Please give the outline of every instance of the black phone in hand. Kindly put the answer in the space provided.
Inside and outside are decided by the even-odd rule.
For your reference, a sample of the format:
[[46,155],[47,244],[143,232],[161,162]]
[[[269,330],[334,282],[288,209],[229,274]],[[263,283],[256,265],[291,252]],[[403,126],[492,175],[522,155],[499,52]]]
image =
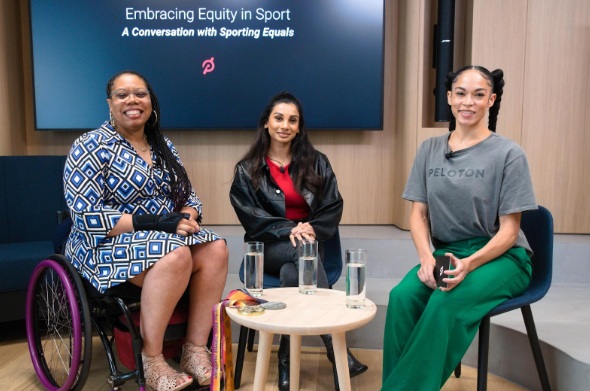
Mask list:
[[435,257],[436,263],[434,271],[434,276],[436,281],[437,287],[441,287],[445,288],[449,287],[447,283],[442,281],[443,279],[449,277],[443,272],[450,269],[451,261],[451,257],[442,255],[436,255]]

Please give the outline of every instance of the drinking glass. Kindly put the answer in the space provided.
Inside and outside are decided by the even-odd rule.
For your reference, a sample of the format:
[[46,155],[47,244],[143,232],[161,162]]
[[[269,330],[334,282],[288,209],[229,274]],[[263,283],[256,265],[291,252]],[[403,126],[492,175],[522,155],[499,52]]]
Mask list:
[[358,249],[350,249],[345,251],[345,257],[347,269],[346,282],[346,306],[349,308],[365,308],[366,288],[366,274],[367,252],[366,250]]
[[246,242],[244,245],[244,281],[245,287],[253,297],[260,297],[263,293],[263,281],[264,259],[264,243],[260,242]]
[[299,262],[298,266],[299,272],[299,292],[303,294],[315,294],[317,291],[317,279],[318,257],[318,242],[314,240],[310,240],[304,239],[304,240],[299,241],[298,253],[299,251]]

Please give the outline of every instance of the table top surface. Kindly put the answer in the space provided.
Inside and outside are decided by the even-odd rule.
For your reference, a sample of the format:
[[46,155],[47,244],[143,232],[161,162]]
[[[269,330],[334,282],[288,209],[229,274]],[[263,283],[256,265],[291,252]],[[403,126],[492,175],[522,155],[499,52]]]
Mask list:
[[281,310],[267,310],[262,315],[248,316],[239,314],[235,308],[227,308],[227,312],[231,319],[241,325],[257,330],[278,334],[315,335],[344,332],[358,328],[372,320],[376,313],[376,306],[371,300],[366,299],[364,308],[354,309],[345,306],[345,292],[327,289],[318,289],[316,294],[312,295],[300,294],[297,287],[293,288],[286,288],[264,289],[262,299],[270,301],[278,301],[286,303],[287,307]]

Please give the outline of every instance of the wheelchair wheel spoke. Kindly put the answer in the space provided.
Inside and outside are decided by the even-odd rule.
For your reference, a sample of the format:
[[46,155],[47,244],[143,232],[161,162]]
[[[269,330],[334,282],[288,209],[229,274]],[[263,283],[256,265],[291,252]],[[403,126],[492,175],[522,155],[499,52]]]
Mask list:
[[[34,333],[29,339],[30,346],[36,351],[37,363],[35,369],[40,378],[49,387],[63,388],[81,390],[88,375],[90,363],[91,351],[87,341],[88,325],[90,316],[84,294],[84,290],[77,275],[72,276],[72,272],[64,261],[55,259],[61,265],[55,265],[54,259],[49,258],[36,276],[33,304],[28,314],[27,327],[33,327]],[[65,275],[61,269],[66,269]],[[79,322],[73,323],[79,317]]]
[[[65,287],[60,277],[55,273],[53,269],[49,269],[42,280],[38,294],[37,306],[39,339],[39,345],[50,376],[58,386],[65,383],[69,376],[73,359],[73,330],[71,308]],[[75,371],[76,375],[80,375],[81,365]]]

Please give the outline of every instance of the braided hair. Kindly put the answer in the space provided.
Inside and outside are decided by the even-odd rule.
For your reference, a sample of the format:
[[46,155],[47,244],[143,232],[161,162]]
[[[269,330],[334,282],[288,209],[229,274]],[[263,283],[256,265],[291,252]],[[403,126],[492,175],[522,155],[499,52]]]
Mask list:
[[293,95],[287,91],[283,91],[272,98],[268,103],[259,119],[256,137],[251,147],[241,160],[236,165],[234,171],[234,176],[237,171],[240,162],[245,161],[251,163],[251,178],[256,189],[258,189],[261,180],[263,176],[263,161],[269,150],[271,141],[268,129],[265,127],[275,106],[281,103],[294,104],[299,112],[299,131],[291,142],[290,151],[292,154],[292,162],[290,168],[290,172],[293,182],[294,187],[300,195],[303,189],[307,189],[319,199],[321,199],[323,191],[324,179],[315,172],[315,165],[316,151],[309,139],[305,124],[304,114],[300,101]]
[[168,171],[170,175],[171,185],[171,197],[174,207],[174,211],[179,212],[186,203],[189,198],[191,191],[191,185],[186,171],[173,154],[171,150],[168,146],[162,132],[161,125],[161,119],[159,102],[156,95],[147,79],[142,75],[134,71],[126,70],[115,75],[108,81],[106,89],[107,99],[111,98],[112,91],[115,81],[121,76],[127,74],[136,76],[142,80],[148,89],[153,110],[148,120],[145,124],[144,131],[147,141],[153,148],[156,155],[163,163],[162,169]]
[[[481,66],[470,65],[460,69],[456,73],[450,72],[446,77],[445,82],[445,86],[448,92],[452,90],[452,86],[457,80],[460,75],[466,71],[471,70],[476,70],[484,77],[492,89],[492,93],[497,95],[493,105],[489,110],[489,122],[488,127],[490,131],[495,132],[496,128],[498,114],[500,107],[503,91],[505,83],[503,79],[503,72],[501,69],[497,69],[492,72]],[[455,130],[456,126],[456,119],[452,114],[449,126],[449,131]],[[450,110],[450,104],[449,106],[449,112]]]

